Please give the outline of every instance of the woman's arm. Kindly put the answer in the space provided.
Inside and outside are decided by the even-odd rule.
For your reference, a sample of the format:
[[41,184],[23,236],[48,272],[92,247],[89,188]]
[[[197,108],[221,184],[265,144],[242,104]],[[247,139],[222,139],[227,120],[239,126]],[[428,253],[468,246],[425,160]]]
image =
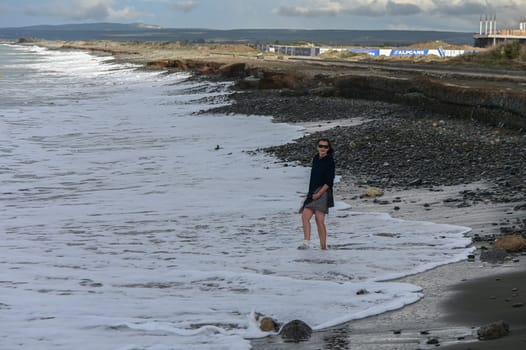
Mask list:
[[326,184],[324,184],[320,189],[319,191],[313,194],[313,199],[316,200],[320,198],[323,194],[324,193],[329,190],[330,187]]

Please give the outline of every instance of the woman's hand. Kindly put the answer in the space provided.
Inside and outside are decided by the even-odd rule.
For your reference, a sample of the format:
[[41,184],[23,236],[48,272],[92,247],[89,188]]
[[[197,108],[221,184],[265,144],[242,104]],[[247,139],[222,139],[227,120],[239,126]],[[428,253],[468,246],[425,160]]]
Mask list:
[[316,193],[314,193],[312,197],[314,199],[312,200],[317,200],[323,195],[318,192]]

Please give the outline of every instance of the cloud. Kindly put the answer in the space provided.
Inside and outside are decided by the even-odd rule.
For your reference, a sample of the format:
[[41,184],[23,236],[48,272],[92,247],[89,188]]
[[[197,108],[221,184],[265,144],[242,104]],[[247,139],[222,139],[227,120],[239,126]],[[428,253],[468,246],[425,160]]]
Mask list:
[[305,16],[309,17],[326,16],[335,16],[340,14],[345,11],[342,5],[339,1],[325,1],[315,1],[312,5],[302,6],[293,6],[283,5],[274,10],[275,14],[286,16]]
[[486,12],[492,12],[496,10],[485,1],[449,1],[433,0],[435,7],[431,12],[442,15],[452,15],[456,16],[463,15],[479,15]]
[[134,7],[127,6],[123,8],[115,10],[114,9],[110,9],[110,18],[113,19],[134,19],[138,18],[144,14],[137,12],[134,8]]
[[336,16],[343,15],[366,16],[374,17],[388,15],[412,15],[420,13],[423,11],[419,5],[423,1],[414,1],[414,3],[405,1],[396,1],[390,0],[386,1],[380,0],[361,0],[356,1],[342,0],[312,0],[301,6],[283,5],[274,10],[274,13],[285,16]]
[[436,17],[441,18],[447,17],[448,19],[461,18],[471,18],[474,22],[481,16],[491,16],[496,15],[498,22],[498,28],[504,28],[517,29],[520,18],[526,13],[526,2],[522,1],[506,0],[494,0],[490,1],[482,0],[472,0],[464,1],[456,0],[450,1],[432,0],[433,5],[430,14]]
[[513,14],[513,12],[525,12],[526,6],[522,1],[514,0],[470,0],[466,1],[456,0],[302,0],[298,0],[291,4],[288,0],[286,5],[282,5],[274,9],[274,13],[284,16],[303,16],[307,17],[338,16],[347,16],[345,15],[372,17],[385,16],[410,16],[419,15],[440,16],[444,15],[451,16],[478,16],[484,13],[494,13],[499,12],[507,14]]
[[172,6],[175,10],[185,12],[189,12],[193,10],[200,4],[200,0],[182,0],[180,1],[176,1]]
[[138,18],[139,14],[135,11],[133,7],[126,7],[118,9],[113,8],[114,0],[56,0],[46,5],[38,7],[33,7],[25,11],[27,15],[34,16],[39,16],[43,15],[55,17],[59,17],[70,20],[77,20],[81,21],[86,20],[117,20]]
[[[274,0],[282,5],[274,6],[274,13],[280,16],[296,17],[301,24],[301,18],[321,18],[315,23],[334,23],[365,27],[406,27],[443,29],[468,31],[472,28],[478,27],[478,20],[480,16],[497,14],[499,28],[516,28],[521,15],[526,15],[526,1],[521,0],[372,0]],[[332,17],[336,19],[327,20],[323,17]]]
[[388,1],[386,5],[386,13],[390,15],[398,16],[402,16],[413,15],[418,14],[422,12],[422,10],[418,5],[409,3],[403,3],[392,1]]

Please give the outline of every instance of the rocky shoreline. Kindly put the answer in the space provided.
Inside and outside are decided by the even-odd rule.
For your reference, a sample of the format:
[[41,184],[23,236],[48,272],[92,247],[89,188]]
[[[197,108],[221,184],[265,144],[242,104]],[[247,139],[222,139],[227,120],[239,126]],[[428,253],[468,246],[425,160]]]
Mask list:
[[[440,186],[451,186],[481,182],[486,183],[484,187],[461,191],[460,198],[446,199],[447,203],[461,208],[482,203],[507,203],[517,212],[526,212],[526,133],[521,130],[496,127],[476,119],[461,118],[424,110],[406,105],[359,99],[297,95],[286,90],[260,90],[244,92],[234,92],[231,96],[233,104],[212,109],[208,112],[274,116],[276,122],[296,123],[301,122],[316,122],[322,125],[329,125],[341,119],[360,118],[366,122],[353,126],[336,126],[327,130],[307,135],[291,143],[262,150],[273,154],[288,165],[298,164],[309,166],[314,151],[313,146],[319,137],[329,137],[334,144],[339,172],[345,182],[396,190],[419,188],[439,191]],[[501,227],[501,233],[526,233],[526,218]]]

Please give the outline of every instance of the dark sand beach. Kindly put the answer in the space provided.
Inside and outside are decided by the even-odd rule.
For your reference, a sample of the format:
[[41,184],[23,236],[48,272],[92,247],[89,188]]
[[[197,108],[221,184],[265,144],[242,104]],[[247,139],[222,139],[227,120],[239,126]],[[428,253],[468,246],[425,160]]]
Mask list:
[[[465,261],[444,266],[400,280],[422,286],[425,296],[421,301],[398,310],[352,322],[333,329],[315,333],[309,341],[297,344],[285,343],[278,336],[253,341],[254,349],[429,349],[433,348],[518,350],[526,348],[526,306],[518,306],[526,301],[526,252],[511,253],[493,250],[494,238],[511,233],[526,235],[526,79],[523,71],[511,71],[501,68],[490,71],[474,67],[449,67],[445,63],[438,71],[431,65],[415,65],[413,61],[345,63],[307,62],[293,60],[257,59],[254,52],[245,51],[226,53],[212,50],[203,51],[147,44],[110,42],[88,43],[40,42],[46,47],[93,50],[114,55],[117,60],[143,64],[150,69],[191,70],[200,79],[232,80],[235,84],[230,106],[216,108],[211,112],[274,116],[276,122],[299,123],[306,127],[307,135],[293,143],[259,151],[273,153],[288,166],[308,164],[314,140],[323,135],[332,139],[337,150],[338,173],[342,178],[335,191],[337,199],[350,203],[355,211],[381,211],[398,218],[469,226],[476,251]],[[509,323],[510,334],[495,340],[477,340],[476,331],[481,326],[499,320]],[[363,191],[372,186],[382,188],[384,195],[377,197],[362,196]]]
[[457,285],[453,287],[455,296],[444,302],[445,314],[444,319],[453,324],[462,324],[470,326],[474,324],[489,324],[498,320],[505,320],[510,326],[509,335],[497,340],[489,340],[466,344],[459,344],[447,348],[463,350],[472,349],[526,349],[526,271],[521,271],[513,273],[501,274],[468,281]]

